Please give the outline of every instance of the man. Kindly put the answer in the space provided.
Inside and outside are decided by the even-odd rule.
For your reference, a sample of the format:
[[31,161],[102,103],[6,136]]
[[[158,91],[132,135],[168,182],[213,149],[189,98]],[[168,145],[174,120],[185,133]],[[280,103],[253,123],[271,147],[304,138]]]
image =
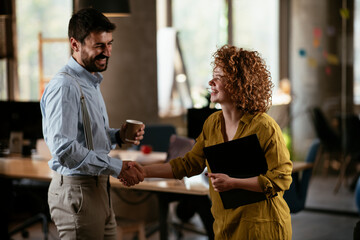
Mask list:
[[[109,176],[127,180],[126,185],[133,185],[143,180],[143,173],[138,165],[130,167],[127,162],[107,156],[116,143],[120,144],[125,142],[126,123],[119,129],[110,128],[105,104],[102,97],[99,86],[103,77],[99,72],[105,71],[111,54],[113,41],[112,32],[116,27],[103,14],[91,7],[80,11],[73,15],[69,23],[68,34],[72,52],[72,56],[67,63],[48,84],[41,99],[41,107],[43,119],[43,131],[45,140],[52,154],[52,158],[49,162],[49,166],[55,172],[49,188],[48,199],[51,216],[57,227],[61,239],[116,239],[116,223],[114,213],[111,205]],[[143,137],[145,125],[136,133],[135,142],[137,146]]]

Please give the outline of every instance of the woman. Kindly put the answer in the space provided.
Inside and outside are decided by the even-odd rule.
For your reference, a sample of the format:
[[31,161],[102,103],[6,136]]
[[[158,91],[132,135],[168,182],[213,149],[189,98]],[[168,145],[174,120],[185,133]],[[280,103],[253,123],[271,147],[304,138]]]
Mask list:
[[[221,173],[208,173],[210,185],[210,195],[212,202],[212,213],[215,220],[213,225],[215,238],[220,240],[229,239],[291,239],[292,233],[290,211],[283,197],[284,191],[288,189],[291,183],[292,162],[289,157],[289,153],[285,145],[281,130],[274,120],[265,113],[271,105],[271,92],[273,86],[269,71],[257,52],[249,51],[226,45],[215,52],[213,66],[213,79],[208,83],[211,87],[211,101],[221,105],[222,110],[214,113],[205,121],[202,132],[197,139],[193,149],[182,158],[176,158],[165,164],[145,166],[145,177],[160,177],[181,179],[185,176],[189,177],[201,173],[208,164],[204,155],[203,148],[209,146],[255,134],[257,134],[261,147],[265,153],[268,169],[265,174],[245,179],[233,178]],[[234,209],[224,209],[219,193],[237,188],[265,193],[266,200],[238,207]],[[234,156],[233,162],[241,157],[241,151],[238,156]]]

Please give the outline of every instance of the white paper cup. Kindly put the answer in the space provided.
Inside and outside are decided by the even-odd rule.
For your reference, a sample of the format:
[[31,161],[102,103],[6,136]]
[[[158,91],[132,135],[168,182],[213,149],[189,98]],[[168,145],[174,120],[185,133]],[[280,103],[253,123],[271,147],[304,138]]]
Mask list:
[[143,122],[136,120],[129,119],[125,121],[127,126],[125,133],[125,141],[133,143],[135,142],[135,139],[137,131],[142,127],[143,123]]

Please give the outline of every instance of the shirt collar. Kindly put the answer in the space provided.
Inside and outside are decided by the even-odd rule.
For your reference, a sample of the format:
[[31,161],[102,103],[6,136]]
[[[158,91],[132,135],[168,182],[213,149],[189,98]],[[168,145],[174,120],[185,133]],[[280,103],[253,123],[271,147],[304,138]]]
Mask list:
[[241,117],[240,121],[244,122],[245,124],[249,124],[256,115],[257,114],[252,114],[245,112],[243,116]]
[[96,72],[93,75],[82,66],[72,57],[71,56],[68,62],[68,65],[74,72],[78,77],[80,79],[91,83],[95,86],[101,83],[103,79],[102,73]]

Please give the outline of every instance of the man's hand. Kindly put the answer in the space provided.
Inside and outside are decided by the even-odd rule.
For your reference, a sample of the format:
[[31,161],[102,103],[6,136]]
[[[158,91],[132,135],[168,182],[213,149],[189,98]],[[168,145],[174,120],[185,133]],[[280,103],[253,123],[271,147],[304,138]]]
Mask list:
[[[143,138],[143,136],[145,132],[144,129],[145,131],[145,126],[143,123],[142,126],[137,133],[136,137],[135,138],[135,142],[132,144],[139,145],[140,143],[140,142]],[[125,134],[127,126],[127,125],[128,124],[124,123],[121,128],[119,133],[120,135],[121,140],[123,143],[127,143],[127,141],[125,139]]]
[[141,165],[135,162],[129,161],[123,161],[123,166],[121,171],[118,177],[122,183],[126,186],[132,186],[141,182],[144,180],[145,171]]

